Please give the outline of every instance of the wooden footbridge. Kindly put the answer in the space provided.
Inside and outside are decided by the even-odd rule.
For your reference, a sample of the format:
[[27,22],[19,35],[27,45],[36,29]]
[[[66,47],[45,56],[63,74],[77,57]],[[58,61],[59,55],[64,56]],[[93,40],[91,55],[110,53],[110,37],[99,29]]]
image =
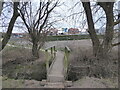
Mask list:
[[45,80],[41,81],[45,84],[44,87],[49,88],[63,88],[69,86],[73,85],[72,84],[72,82],[70,81],[66,81],[67,75],[68,63],[69,65],[68,59],[70,51],[70,50],[67,46],[64,48],[64,52],[62,51],[56,50],[55,46],[53,46],[45,49],[46,57],[47,58],[46,61],[47,77],[47,80]]

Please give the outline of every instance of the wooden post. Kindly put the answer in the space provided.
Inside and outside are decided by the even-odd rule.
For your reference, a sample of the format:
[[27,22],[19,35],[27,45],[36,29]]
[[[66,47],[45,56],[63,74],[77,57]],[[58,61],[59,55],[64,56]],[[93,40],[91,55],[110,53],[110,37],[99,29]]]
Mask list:
[[53,47],[54,49],[54,51],[56,51],[55,46]]
[[56,52],[55,47],[54,45],[53,50],[54,51],[53,55],[54,59],[56,56]]
[[67,51],[67,48],[65,46],[65,50],[64,61],[64,69],[65,79],[66,77],[67,65],[67,59],[66,55]]
[[49,48],[51,49],[51,55],[50,60],[53,59],[53,47]]
[[69,61],[69,59],[68,61],[70,52],[71,51],[67,50],[67,67],[68,69]]
[[48,50],[45,50],[46,56],[46,66],[47,74],[48,76],[49,65],[49,61]]
[[65,77],[66,79],[67,77],[66,76],[68,68],[69,62],[68,58],[69,58],[70,49],[66,46],[65,49],[64,61],[64,65],[65,71],[64,69]]
[[51,46],[51,54],[53,54],[53,48]]

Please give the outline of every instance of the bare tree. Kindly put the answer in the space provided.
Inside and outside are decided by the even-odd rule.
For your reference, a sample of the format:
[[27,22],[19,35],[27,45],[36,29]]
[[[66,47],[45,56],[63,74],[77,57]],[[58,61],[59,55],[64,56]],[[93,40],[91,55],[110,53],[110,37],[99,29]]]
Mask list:
[[49,26],[48,21],[48,17],[49,19],[50,14],[57,5],[58,3],[58,1],[55,1],[53,2],[49,0],[47,1],[48,0],[42,1],[40,0],[38,7],[36,10],[36,12],[33,7],[32,2],[30,2],[20,10],[20,15],[25,25],[26,26],[31,39],[32,45],[33,43],[32,49],[32,53],[34,57],[39,58],[39,51],[40,49],[43,45],[45,41],[45,38],[47,34],[47,29],[45,28]]
[[92,10],[91,12],[90,2],[82,2],[83,4],[84,9],[86,14],[88,26],[88,33],[89,33],[92,40],[93,48],[93,52],[95,56],[96,56],[98,49],[99,46],[100,48],[100,43],[99,38],[98,38],[96,33],[95,30],[94,24],[92,16]]
[[[114,25],[118,24],[120,22],[118,21],[114,22],[114,17],[113,10],[114,2],[98,2],[98,6],[99,4],[101,8],[102,7],[105,13],[106,17],[106,29],[105,34],[103,39],[103,43],[100,43],[99,38],[98,38],[96,33],[95,30],[94,24],[93,17],[90,4],[89,0],[87,1],[89,2],[82,2],[86,15],[87,19],[88,27],[88,33],[89,33],[92,40],[93,47],[93,51],[95,56],[102,56],[102,57],[107,55],[108,52],[112,46],[112,43],[114,31]],[[115,43],[114,45],[116,45]]]
[[13,28],[17,18],[18,18],[19,14],[18,10],[19,2],[13,2],[13,15],[9,23],[7,31],[4,36],[2,42],[2,48],[0,50],[4,49],[4,48],[8,42],[12,33]]

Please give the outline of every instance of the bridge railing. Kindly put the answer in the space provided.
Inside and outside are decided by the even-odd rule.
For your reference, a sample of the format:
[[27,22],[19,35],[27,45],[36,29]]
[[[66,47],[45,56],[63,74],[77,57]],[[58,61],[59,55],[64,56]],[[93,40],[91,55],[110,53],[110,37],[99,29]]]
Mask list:
[[54,61],[56,56],[56,51],[57,51],[55,47],[56,46],[51,46],[53,47],[49,47],[45,49],[46,60],[46,64],[47,76],[48,74],[49,73],[53,63],[53,59]]
[[67,74],[69,63],[69,55],[71,51],[69,47],[67,46],[65,47],[64,56],[64,74],[65,80],[67,78]]

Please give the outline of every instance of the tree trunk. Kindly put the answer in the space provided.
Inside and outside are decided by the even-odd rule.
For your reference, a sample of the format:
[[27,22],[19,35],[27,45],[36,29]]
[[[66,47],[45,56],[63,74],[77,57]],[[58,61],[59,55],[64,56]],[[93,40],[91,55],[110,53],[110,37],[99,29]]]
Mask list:
[[90,6],[90,2],[82,2],[86,15],[87,19],[88,27],[88,32],[91,38],[93,46],[93,52],[95,56],[100,57],[106,57],[108,52],[110,49],[112,44],[113,34],[114,32],[113,27],[114,23],[113,12],[113,8],[114,2],[98,2],[98,4],[102,7],[105,12],[106,16],[106,30],[103,42],[103,44],[100,44],[99,38],[97,36],[97,34],[96,34],[93,20],[92,13]]
[[1,0],[0,3],[0,16],[3,8],[4,0]]
[[112,48],[111,44],[112,46],[112,42],[114,31],[114,21],[113,8],[114,2],[106,2],[102,3],[104,2],[99,2],[99,4],[103,9],[105,11],[106,17],[106,30],[103,42],[103,55],[105,55],[106,56],[111,47]]
[[87,19],[88,27],[88,32],[91,38],[93,46],[93,54],[96,56],[99,51],[100,45],[101,47],[100,42],[97,36],[95,29],[93,20],[92,13],[90,6],[90,2],[82,2],[86,15]]
[[0,51],[4,49],[4,48],[8,42],[12,33],[13,28],[16,20],[19,15],[18,10],[17,12],[17,8],[19,4],[19,2],[14,2],[14,10],[13,15],[9,23],[8,29],[6,33],[3,38],[2,43],[2,49],[1,47]]
[[33,41],[32,52],[32,53],[35,58],[39,58],[39,51],[38,44],[37,40],[34,39]]

